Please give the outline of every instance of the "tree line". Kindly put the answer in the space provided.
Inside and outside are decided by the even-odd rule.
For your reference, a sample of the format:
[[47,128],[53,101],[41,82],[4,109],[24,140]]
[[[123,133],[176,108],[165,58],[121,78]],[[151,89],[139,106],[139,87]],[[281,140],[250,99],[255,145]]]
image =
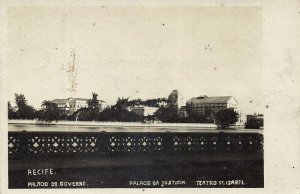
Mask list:
[[[137,99],[129,100],[129,98],[118,98],[116,104],[104,108],[104,110],[100,110],[101,106],[98,100],[98,96],[96,93],[92,93],[92,98],[88,100],[86,108],[81,108],[72,114],[70,115],[63,114],[59,109],[58,105],[51,101],[46,100],[41,103],[41,109],[37,110],[32,106],[28,104],[24,94],[15,94],[15,102],[16,106],[12,107],[10,102],[8,102],[8,119],[36,119],[42,122],[49,122],[61,120],[97,121],[106,121],[129,122],[143,122],[148,121],[150,122],[159,121],[167,123],[215,123],[222,127],[225,127],[235,123],[238,119],[238,113],[231,109],[224,109],[216,113],[207,108],[203,114],[193,110],[191,106],[186,105],[187,117],[180,117],[178,113],[177,107],[169,106],[165,106],[163,105],[169,103],[167,99],[161,98],[145,100]],[[139,105],[153,107],[158,107],[157,111],[152,115],[146,116],[144,117],[136,114],[130,111],[130,107],[137,106]]]
[[167,99],[163,98],[151,99],[144,100],[138,99],[129,100],[129,98],[118,98],[116,104],[107,107],[102,111],[100,111],[101,106],[98,100],[98,96],[96,93],[92,93],[92,98],[88,100],[86,108],[81,108],[72,114],[71,115],[63,114],[59,109],[57,104],[49,100],[44,100],[41,104],[41,109],[39,110],[35,109],[33,106],[29,105],[24,95],[22,94],[15,94],[15,102],[16,106],[12,108],[11,102],[8,102],[8,119],[36,119],[40,121],[51,122],[53,121],[64,120],[97,121],[119,121],[123,122],[128,121],[132,122],[137,121],[144,121],[144,118],[140,116],[135,114],[127,109],[130,107],[139,105],[144,106],[155,107],[159,107],[161,103],[167,103]]

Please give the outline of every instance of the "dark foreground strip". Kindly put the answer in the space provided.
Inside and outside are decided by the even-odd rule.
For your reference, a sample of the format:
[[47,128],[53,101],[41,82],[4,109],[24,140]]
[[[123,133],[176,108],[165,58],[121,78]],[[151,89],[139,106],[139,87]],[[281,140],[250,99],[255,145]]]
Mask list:
[[225,188],[229,187],[244,188],[260,188],[264,187],[263,152],[263,135],[256,133],[101,133],[63,132],[9,132],[9,188],[28,188],[32,189],[51,188],[162,188],[167,187],[178,188],[182,187],[197,188]]

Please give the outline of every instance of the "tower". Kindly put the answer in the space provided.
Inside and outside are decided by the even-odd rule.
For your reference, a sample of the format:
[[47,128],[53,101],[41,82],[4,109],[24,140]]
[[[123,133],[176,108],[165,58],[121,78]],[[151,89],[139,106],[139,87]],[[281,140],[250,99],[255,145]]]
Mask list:
[[183,95],[177,90],[174,90],[169,94],[168,99],[168,107],[170,107],[174,108],[178,110],[180,107],[185,105],[185,103]]

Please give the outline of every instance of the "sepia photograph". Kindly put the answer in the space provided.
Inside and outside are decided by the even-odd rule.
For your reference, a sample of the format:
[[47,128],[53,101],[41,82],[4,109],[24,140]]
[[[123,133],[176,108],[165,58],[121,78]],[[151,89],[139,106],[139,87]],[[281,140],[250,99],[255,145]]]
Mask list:
[[8,153],[8,189],[107,188],[264,188],[264,111],[270,107],[264,103],[263,82],[264,75],[263,60],[263,12],[261,7],[249,6],[219,6],[12,6],[7,8],[7,81]]

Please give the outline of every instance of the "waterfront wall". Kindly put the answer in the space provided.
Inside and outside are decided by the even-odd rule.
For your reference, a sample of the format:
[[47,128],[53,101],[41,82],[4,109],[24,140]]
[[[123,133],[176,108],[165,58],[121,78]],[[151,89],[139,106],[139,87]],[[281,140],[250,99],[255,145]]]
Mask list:
[[91,133],[77,132],[8,132],[8,153],[10,158],[36,157],[63,156],[97,156],[121,154],[153,154],[157,153],[170,154],[185,153],[183,154],[202,153],[263,153],[263,135],[258,133],[226,133],[222,132],[216,133],[159,133],[155,132],[149,133],[123,133],[95,132]]
[[[182,127],[203,128],[210,128],[214,129],[217,128],[217,125],[210,123],[151,123],[131,122],[113,122],[93,121],[58,121],[56,122],[52,122],[51,124],[59,125],[80,126],[111,126],[118,127],[116,126],[129,127],[148,127],[146,126],[153,127]],[[37,120],[10,120],[9,119],[8,124],[20,124],[33,125],[37,124]]]

